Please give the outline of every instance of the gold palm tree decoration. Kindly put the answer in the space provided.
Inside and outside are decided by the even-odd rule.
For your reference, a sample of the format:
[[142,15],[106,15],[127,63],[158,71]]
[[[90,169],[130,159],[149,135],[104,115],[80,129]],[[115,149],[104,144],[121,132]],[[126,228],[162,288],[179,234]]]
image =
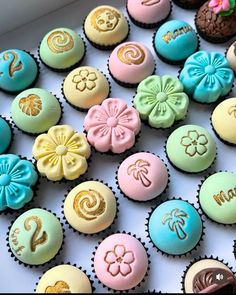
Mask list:
[[150,167],[150,163],[144,160],[140,159],[136,161],[135,164],[133,164],[129,166],[127,171],[128,175],[130,175],[132,174],[135,179],[142,182],[143,186],[148,187],[153,183],[148,179],[147,175],[149,171],[148,172],[148,167]]
[[183,227],[185,225],[185,221],[184,219],[188,218],[188,215],[183,211],[178,209],[174,209],[169,213],[165,214],[162,219],[162,223],[164,226],[167,222],[171,231],[176,232],[177,235],[180,240],[184,240],[187,236],[187,235],[184,230]]
[[232,106],[231,106],[228,111],[229,115],[233,115],[236,119],[236,105]]

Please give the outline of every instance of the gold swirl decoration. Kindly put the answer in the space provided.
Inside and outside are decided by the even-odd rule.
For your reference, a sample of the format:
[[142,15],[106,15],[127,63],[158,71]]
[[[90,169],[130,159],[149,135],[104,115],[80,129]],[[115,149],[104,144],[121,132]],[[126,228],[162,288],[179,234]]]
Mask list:
[[145,57],[145,53],[144,51],[139,45],[135,44],[128,44],[123,46],[118,50],[117,55],[120,61],[128,65],[132,65],[132,64],[136,65],[140,65],[144,61]]
[[64,31],[55,31],[51,33],[48,38],[47,41],[48,46],[52,52],[57,53],[62,53],[68,51],[74,47],[74,40],[73,38],[68,32]]
[[21,98],[19,102],[19,107],[23,113],[24,113],[29,116],[37,116],[42,110],[42,103],[41,99],[38,95],[32,94],[31,94],[26,97]]
[[85,191],[80,191],[76,196],[73,203],[73,207],[78,216],[88,221],[94,220],[105,212],[106,206],[104,199],[101,195],[101,194],[94,190],[83,190]]

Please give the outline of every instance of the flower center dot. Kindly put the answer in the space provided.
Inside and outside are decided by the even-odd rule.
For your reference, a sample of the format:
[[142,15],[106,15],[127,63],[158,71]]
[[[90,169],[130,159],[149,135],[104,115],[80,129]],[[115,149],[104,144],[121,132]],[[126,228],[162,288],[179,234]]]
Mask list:
[[116,127],[118,124],[118,119],[114,117],[111,117],[107,119],[107,126],[110,127]]
[[68,150],[67,147],[63,146],[65,145],[60,145],[58,146],[57,146],[56,150],[56,154],[59,155],[65,155],[66,154]]
[[6,174],[2,174],[4,175],[0,175],[0,185],[3,186],[8,186],[10,184],[11,180],[11,176]]
[[205,67],[205,73],[210,74],[214,74],[216,71],[215,67],[211,65],[209,65]]
[[193,141],[192,142],[193,145],[197,145],[197,141],[195,140]]
[[118,259],[117,257],[117,262],[120,263],[122,263],[122,258],[120,256]]
[[166,101],[168,97],[166,93],[162,92],[161,92],[156,95],[156,99],[161,102],[165,102]]

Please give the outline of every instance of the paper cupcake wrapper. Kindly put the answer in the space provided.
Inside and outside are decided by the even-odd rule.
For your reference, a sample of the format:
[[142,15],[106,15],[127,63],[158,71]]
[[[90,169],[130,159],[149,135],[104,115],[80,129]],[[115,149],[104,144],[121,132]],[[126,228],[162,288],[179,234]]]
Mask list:
[[[92,289],[92,293],[95,293],[96,291],[96,289],[94,285],[94,281],[92,279],[90,274],[88,274],[87,270],[83,269],[82,267],[77,265],[78,264],[73,264],[70,262],[64,262],[62,261],[61,263],[57,263],[54,265],[50,267],[50,269],[57,266],[64,265],[68,265],[73,266],[77,268],[83,272],[85,273],[85,274],[88,278],[90,282]],[[35,285],[34,292],[35,294],[36,292],[36,291],[38,284],[42,277],[49,269],[48,269],[44,271],[43,271],[42,275],[38,278],[38,280]]]
[[[18,214],[15,219],[11,221],[10,225],[8,228],[6,235],[6,245],[10,254],[11,258],[13,258],[15,262],[16,262],[20,265],[22,265],[27,268],[36,268],[43,267],[50,264],[52,262],[56,260],[61,253],[63,249],[66,236],[65,235],[65,231],[64,226],[60,219],[55,213],[48,209],[44,208],[42,208],[38,206],[37,209],[42,209],[46,210],[54,215],[59,221],[61,225],[63,234],[63,238],[61,246],[57,253],[53,258],[46,262],[42,264],[38,265],[32,265],[25,263],[21,261],[15,256],[10,247],[9,238],[9,234],[12,226],[15,220],[21,215],[22,214]],[[30,209],[32,209],[31,207]]]
[[[162,158],[161,158],[154,153],[149,151],[143,151],[136,150],[126,155],[123,159],[119,164],[116,171],[116,175],[115,177],[117,188],[120,193],[120,195],[129,200],[130,201],[137,203],[150,204],[154,203],[157,204],[162,203],[168,191],[170,183],[170,178],[171,178],[169,170],[167,165]],[[136,153],[141,153],[139,152],[143,152],[152,154],[160,158],[161,160],[164,164],[167,170],[168,174],[168,181],[166,186],[163,192],[152,199],[144,201],[135,200],[126,195],[124,192],[120,189],[118,181],[118,171],[120,166],[125,159],[130,156]]]
[[231,270],[234,275],[235,275],[235,273],[232,268],[225,260],[221,259],[220,260],[218,256],[216,257],[215,257],[211,255],[212,256],[205,256],[207,255],[195,258],[191,261],[190,261],[189,265],[187,265],[185,269],[181,278],[181,283],[182,287],[181,289],[183,293],[187,293],[185,291],[184,283],[186,275],[191,266],[197,262],[202,260],[205,259],[209,259],[216,260],[224,264]]
[[234,240],[233,251],[233,253],[236,260],[236,240]]
[[8,154],[10,149],[11,149],[14,139],[15,134],[14,130],[15,124],[4,116],[0,115],[0,118],[4,119],[10,128],[11,132],[11,141],[6,149],[3,154]]
[[[61,210],[61,215],[62,213],[64,223],[68,226],[68,228],[72,230],[73,232],[86,237],[91,236],[89,237],[93,236],[97,237],[101,235],[108,234],[108,231],[112,228],[114,227],[117,222],[119,211],[120,205],[119,200],[113,188],[107,183],[100,179],[88,178],[83,178],[79,183],[75,185],[70,187],[67,191],[67,192],[64,196],[63,205],[62,203]],[[99,232],[91,234],[87,233],[80,232],[78,231],[70,225],[65,216],[64,211],[64,204],[67,197],[71,190],[75,188],[78,185],[87,181],[97,181],[102,183],[108,187],[113,193],[115,197],[117,206],[116,213],[115,217],[113,221],[110,225],[110,226]]]
[[178,6],[184,9],[186,9],[191,10],[200,8],[204,3],[205,2],[207,1],[205,0],[203,0],[199,3],[194,5],[194,4],[187,3],[189,2],[187,0],[186,3],[183,3],[178,0],[173,0],[174,3]]
[[[145,224],[146,228],[147,238],[149,239],[149,243],[152,244],[153,248],[154,248],[164,256],[169,257],[176,258],[189,257],[191,254],[199,249],[203,240],[205,233],[205,222],[202,217],[202,214],[196,206],[192,203],[187,200],[185,200],[181,198],[172,198],[162,202],[156,206],[151,208],[152,209],[148,212],[148,216],[146,219],[147,223]],[[167,201],[171,201],[169,200],[181,200],[186,202],[193,206],[198,213],[201,219],[202,223],[202,231],[201,236],[198,242],[193,249],[183,254],[170,254],[165,252],[157,247],[153,242],[149,233],[148,225],[149,225],[150,218],[155,209],[159,206]]]
[[143,284],[148,276],[150,269],[150,264],[151,264],[149,251],[144,242],[134,234],[130,232],[122,231],[115,231],[117,232],[113,232],[108,236],[115,234],[128,234],[135,238],[142,244],[146,251],[148,258],[148,266],[147,271],[144,277],[140,283],[136,286],[130,289],[121,291],[113,289],[103,284],[98,278],[95,272],[94,263],[94,257],[97,250],[99,246],[106,237],[99,241],[92,254],[91,262],[92,264],[92,271],[94,275],[94,277],[97,281],[99,285],[102,285],[104,289],[108,290],[109,292],[120,293],[128,293],[129,290],[135,291],[138,288]]

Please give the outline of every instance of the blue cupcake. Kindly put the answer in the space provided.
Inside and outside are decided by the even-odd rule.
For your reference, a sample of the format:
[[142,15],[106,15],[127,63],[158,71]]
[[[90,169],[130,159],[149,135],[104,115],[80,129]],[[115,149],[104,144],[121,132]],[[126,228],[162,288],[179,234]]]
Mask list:
[[11,143],[12,139],[12,132],[11,128],[9,124],[5,119],[0,116],[0,154],[5,153],[8,149]]

